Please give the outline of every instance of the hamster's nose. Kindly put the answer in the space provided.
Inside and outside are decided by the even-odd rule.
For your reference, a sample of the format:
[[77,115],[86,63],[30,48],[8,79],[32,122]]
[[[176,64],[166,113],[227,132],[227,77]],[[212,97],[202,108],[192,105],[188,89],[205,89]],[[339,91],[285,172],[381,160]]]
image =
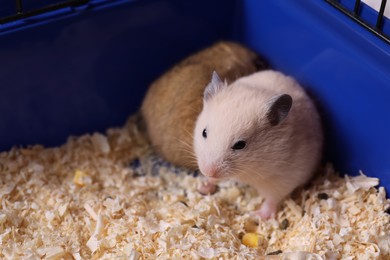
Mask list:
[[202,172],[205,176],[215,178],[219,177],[219,167],[218,169],[217,165],[213,164],[210,164],[205,166]]

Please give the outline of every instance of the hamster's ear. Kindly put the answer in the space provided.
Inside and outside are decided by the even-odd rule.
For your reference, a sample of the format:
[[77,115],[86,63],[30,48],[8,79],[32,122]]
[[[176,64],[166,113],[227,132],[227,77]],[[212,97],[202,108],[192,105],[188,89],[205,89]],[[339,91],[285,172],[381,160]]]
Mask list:
[[218,75],[216,71],[213,71],[212,76],[211,82],[207,85],[204,91],[204,101],[206,101],[208,100],[218,92],[221,90],[224,85],[224,84]]
[[269,122],[272,126],[278,125],[280,123],[286,118],[292,106],[293,101],[291,96],[287,94],[281,94],[283,95],[279,95],[272,98],[269,103],[269,107],[266,115]]

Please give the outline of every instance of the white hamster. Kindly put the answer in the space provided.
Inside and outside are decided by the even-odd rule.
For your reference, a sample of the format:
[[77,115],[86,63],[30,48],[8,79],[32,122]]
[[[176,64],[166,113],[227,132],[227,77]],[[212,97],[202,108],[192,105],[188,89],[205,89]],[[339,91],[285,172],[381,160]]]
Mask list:
[[229,85],[221,80],[215,71],[212,78],[204,92],[203,109],[197,120],[194,135],[194,148],[199,168],[209,181],[207,189],[217,182],[228,178],[251,185],[257,189],[259,194],[265,199],[261,207],[256,213],[263,219],[274,217],[279,203],[297,187],[306,183],[314,173],[321,159],[323,142],[323,134],[320,118],[315,106],[304,90],[294,79],[276,71],[266,70],[239,79]]

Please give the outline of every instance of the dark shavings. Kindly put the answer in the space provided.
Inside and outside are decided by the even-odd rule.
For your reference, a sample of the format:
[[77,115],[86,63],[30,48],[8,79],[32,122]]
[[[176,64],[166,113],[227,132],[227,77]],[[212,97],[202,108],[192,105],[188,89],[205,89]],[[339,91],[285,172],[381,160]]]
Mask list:
[[286,219],[284,219],[280,224],[279,226],[281,230],[283,230],[287,229],[289,225],[289,221]]
[[319,200],[327,200],[329,197],[330,196],[326,193],[319,193],[317,196]]
[[276,250],[278,251],[271,252],[266,255],[278,255],[284,252],[281,250]]

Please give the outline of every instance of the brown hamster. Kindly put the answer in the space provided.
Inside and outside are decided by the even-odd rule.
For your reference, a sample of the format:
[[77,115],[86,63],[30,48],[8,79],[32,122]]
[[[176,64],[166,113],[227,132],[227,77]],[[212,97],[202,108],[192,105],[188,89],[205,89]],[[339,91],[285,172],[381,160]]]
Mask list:
[[210,80],[213,71],[217,71],[221,77],[226,80],[228,84],[239,78],[267,68],[267,63],[256,53],[237,43],[229,42],[226,41],[217,43],[183,60],[155,81],[151,85],[143,101],[141,111],[142,115],[150,141],[155,150],[165,159],[175,165],[192,169],[197,169],[198,165],[194,155],[193,142],[193,136],[196,120],[202,109],[203,105],[203,93]]

